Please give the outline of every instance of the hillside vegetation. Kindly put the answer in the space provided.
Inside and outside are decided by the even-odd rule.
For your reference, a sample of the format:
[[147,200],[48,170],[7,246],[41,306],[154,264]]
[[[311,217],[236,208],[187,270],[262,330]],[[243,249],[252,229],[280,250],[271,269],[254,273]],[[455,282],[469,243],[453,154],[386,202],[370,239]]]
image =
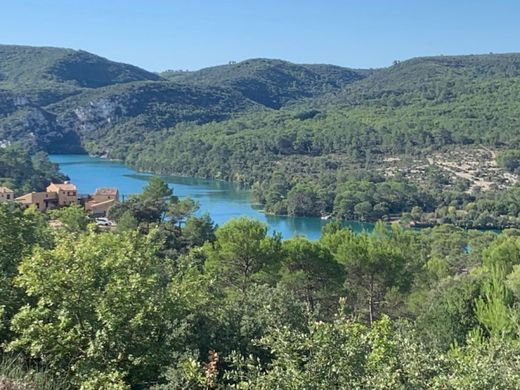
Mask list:
[[[403,218],[410,223],[432,224],[448,221],[468,227],[495,227],[520,226],[520,215],[509,199],[516,197],[518,179],[514,161],[504,162],[503,152],[514,153],[520,147],[520,54],[424,57],[398,62],[386,69],[358,70],[328,65],[302,65],[280,60],[255,59],[189,72],[167,72],[157,75],[128,65],[115,63],[87,53],[61,49],[6,46],[0,59],[3,78],[0,91],[0,145],[18,142],[31,149],[52,152],[87,152],[121,159],[137,168],[160,173],[190,175],[236,181],[253,186],[255,196],[268,212],[293,215],[333,215],[337,217],[370,220]],[[461,150],[461,156],[454,157],[455,150]]]
[[[141,139],[144,134],[185,122],[202,123],[226,119],[244,112],[276,108],[300,98],[317,96],[340,88],[362,77],[362,73],[343,68],[323,65],[298,65],[276,60],[253,60],[234,65],[190,73],[183,77],[173,77],[166,72],[163,77],[130,65],[113,62],[86,52],[67,49],[0,45],[0,144],[19,142],[32,149],[41,149],[51,152],[79,152],[87,150],[101,153],[114,154],[116,146],[127,146]],[[234,68],[241,70],[238,75]]]
[[[516,175],[508,176],[493,157],[496,151],[519,148],[520,83],[518,55],[486,55],[482,56],[420,58],[398,63],[387,69],[379,70],[333,94],[329,94],[269,113],[252,112],[230,120],[202,125],[180,124],[171,129],[149,135],[145,141],[131,147],[125,161],[141,169],[238,181],[253,186],[255,196],[270,212],[293,215],[334,215],[340,218],[370,220],[387,219],[413,212],[412,222],[432,224],[442,221],[455,223],[468,227],[490,227],[519,226],[519,214],[510,201],[518,192]],[[465,160],[475,168],[457,171]]]
[[241,217],[216,228],[208,215],[196,216],[196,202],[176,197],[166,183],[154,177],[141,193],[109,211],[118,226],[110,232],[82,222],[88,218],[76,205],[53,211],[52,217],[62,221],[60,227],[49,227],[48,216],[31,209],[23,210],[12,203],[0,205],[0,385],[34,389],[287,389],[519,389],[520,343],[518,307],[520,300],[520,231],[512,229],[499,234],[444,226],[421,230],[389,229],[379,223],[372,234],[356,234],[335,221],[326,225],[319,240],[312,241],[299,237],[283,241],[260,222]]
[[179,73],[163,73],[163,76],[175,81],[190,84],[209,86],[219,86],[232,88],[238,91],[248,98],[269,108],[278,109],[290,102],[294,102],[302,98],[319,96],[325,93],[340,89],[345,86],[363,78],[366,72],[353,70],[331,65],[300,65],[281,60],[263,59],[251,59],[241,62],[207,68],[195,72]]

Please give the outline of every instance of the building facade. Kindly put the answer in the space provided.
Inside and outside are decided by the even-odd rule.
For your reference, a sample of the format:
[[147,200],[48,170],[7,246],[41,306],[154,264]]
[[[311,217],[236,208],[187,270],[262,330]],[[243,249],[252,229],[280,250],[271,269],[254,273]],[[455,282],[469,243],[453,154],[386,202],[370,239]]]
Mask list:
[[65,183],[59,184],[52,183],[47,187],[46,192],[49,193],[56,193],[58,201],[58,206],[67,206],[78,203],[77,188],[75,185],[66,181]]
[[85,210],[96,216],[106,216],[109,210],[113,205],[119,201],[119,191],[115,188],[97,188],[95,193],[89,196],[85,204]]
[[16,201],[28,207],[31,206],[35,206],[37,210],[44,212],[51,209],[57,208],[59,206],[57,193],[53,192],[32,192],[16,198]]
[[6,187],[0,187],[0,202],[3,202],[14,201],[14,191]]

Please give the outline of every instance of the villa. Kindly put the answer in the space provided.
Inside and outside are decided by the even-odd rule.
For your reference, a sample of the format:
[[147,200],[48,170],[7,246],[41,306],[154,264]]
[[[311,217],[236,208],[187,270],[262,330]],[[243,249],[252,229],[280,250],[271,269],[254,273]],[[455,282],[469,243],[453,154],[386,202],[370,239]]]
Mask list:
[[43,212],[54,208],[66,206],[78,203],[77,190],[76,186],[68,182],[65,182],[61,184],[52,183],[47,187],[45,192],[32,192],[16,198],[16,201],[27,206],[34,205],[38,210]]
[[[119,191],[115,188],[100,188],[96,189],[95,193],[83,196],[79,196],[75,185],[67,181],[59,184],[53,182],[47,187],[45,192],[32,192],[19,197],[14,200],[28,207],[33,205],[41,212],[57,208],[76,204],[84,207],[87,212],[96,216],[106,216],[107,212],[115,203],[119,201]],[[0,187],[0,201],[5,198],[7,200],[14,197],[14,192],[4,187]]]

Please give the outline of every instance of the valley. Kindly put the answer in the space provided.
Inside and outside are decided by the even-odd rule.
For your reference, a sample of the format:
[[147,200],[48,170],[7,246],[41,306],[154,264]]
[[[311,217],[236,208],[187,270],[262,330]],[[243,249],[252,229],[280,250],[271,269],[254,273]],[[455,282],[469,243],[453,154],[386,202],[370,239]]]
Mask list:
[[377,390],[520,390],[520,52],[518,47],[520,2],[359,1],[76,1],[50,1],[13,1],[2,4],[0,59],[0,390],[327,390],[332,389]]
[[[338,219],[368,221],[401,219],[405,224],[450,222],[465,227],[488,228],[519,226],[520,214],[509,204],[518,190],[516,173],[497,165],[494,156],[514,150],[520,142],[517,130],[520,107],[520,54],[424,57],[399,62],[388,68],[365,70],[326,65],[294,64],[283,60],[255,59],[189,72],[152,73],[129,65],[116,63],[83,51],[0,45],[0,98],[3,102],[0,114],[0,143],[53,153],[84,153],[118,159],[138,170],[166,175],[177,175],[230,181],[251,187],[255,202],[261,203],[268,213],[293,216],[332,216]],[[34,65],[35,56],[45,58]]]

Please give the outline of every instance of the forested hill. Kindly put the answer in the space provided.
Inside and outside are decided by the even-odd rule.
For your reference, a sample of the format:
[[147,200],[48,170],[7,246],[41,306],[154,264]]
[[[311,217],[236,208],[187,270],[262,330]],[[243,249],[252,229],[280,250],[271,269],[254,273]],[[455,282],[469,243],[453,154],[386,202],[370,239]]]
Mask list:
[[368,71],[359,71],[332,65],[306,65],[294,64],[286,61],[269,59],[252,59],[241,62],[207,68],[194,72],[163,72],[163,76],[172,80],[189,84],[229,87],[238,91],[253,101],[274,109],[278,109],[290,102],[303,98],[319,96],[329,92],[336,91],[351,83],[364,78]]
[[152,80],[156,81],[161,79],[158,75],[131,65],[117,63],[81,50],[77,50],[46,47],[38,47],[7,45],[0,45],[0,89],[26,94],[35,104],[45,105],[67,95],[80,92],[81,88],[95,88],[115,84],[137,81]]
[[469,83],[483,83],[493,81],[498,81],[504,78],[514,78],[520,76],[520,54],[516,53],[509,54],[496,54],[453,56],[419,57],[400,62],[396,61],[392,66],[371,72],[367,77],[354,84],[349,88],[344,89],[339,98],[334,103],[343,102],[361,104],[366,103],[368,99],[390,95],[397,96],[411,92],[422,93],[431,100],[435,97],[431,91],[440,93],[447,88],[444,93],[446,98],[449,93],[460,92]]
[[[505,119],[501,113],[513,114],[517,103],[520,54],[426,57],[399,62],[388,68],[373,70],[359,70],[330,65],[305,65],[270,59],[255,59],[189,72],[164,72],[159,75],[130,65],[118,63],[83,51],[55,48],[0,45],[0,144],[19,143],[34,150],[53,152],[82,152],[87,151],[115,156],[126,155],[129,147],[142,142],[152,133],[186,123],[198,125],[260,114],[281,110],[289,115],[309,119],[319,111],[339,110],[350,118],[358,118],[363,125],[393,134],[401,131],[405,122],[414,131],[435,133],[445,129],[471,138],[475,127],[479,133],[488,127],[499,133],[511,124],[515,116]],[[322,129],[333,137],[348,138],[351,134],[334,135],[338,128],[348,127],[341,118],[341,122]],[[490,105],[494,106],[494,112],[482,117],[482,108],[487,112]],[[407,117],[407,122],[398,120],[397,114]],[[421,134],[419,138],[426,139],[431,137]],[[276,131],[276,124],[268,126]]]
[[110,154],[117,145],[120,150],[142,140],[145,134],[184,122],[201,123],[220,121],[245,112],[276,109],[304,98],[312,98],[334,91],[338,92],[342,87],[365,76],[366,72],[325,65],[299,65],[277,60],[255,60],[183,74],[166,72],[162,76],[130,65],[118,63],[83,51],[55,48],[0,45],[0,144],[18,142],[34,150],[42,149],[48,152],[72,152],[97,151]]
[[[400,217],[415,210],[414,222],[430,224],[449,221],[463,226],[486,227],[520,226],[520,212],[515,206],[519,170],[506,171],[498,165],[503,154],[517,156],[520,143],[519,121],[520,113],[520,54],[418,58],[397,63],[388,68],[374,71],[337,91],[306,99],[267,113],[252,112],[220,122],[194,126],[183,124],[148,136],[143,142],[116,154],[139,169],[238,181],[253,185],[256,198],[270,213],[295,215],[332,215],[345,219],[373,220]],[[520,162],[520,157],[514,157],[513,166]]]

